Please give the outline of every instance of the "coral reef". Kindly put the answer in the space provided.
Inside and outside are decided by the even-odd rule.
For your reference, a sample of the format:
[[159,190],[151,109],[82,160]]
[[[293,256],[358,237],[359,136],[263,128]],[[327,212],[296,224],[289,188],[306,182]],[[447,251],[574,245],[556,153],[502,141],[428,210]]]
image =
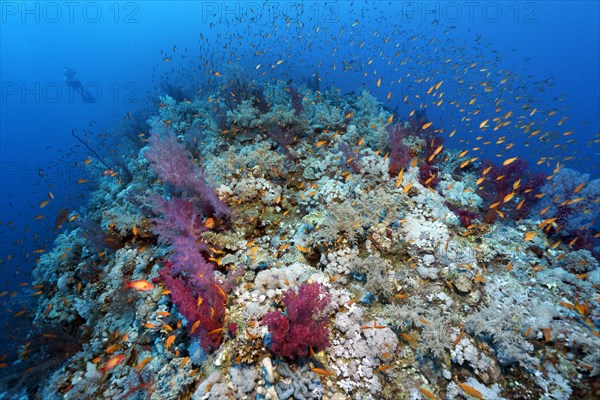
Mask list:
[[564,168],[548,179],[535,174],[518,158],[499,167],[447,148],[424,112],[413,112],[405,119],[393,114],[368,92],[342,95],[338,88],[318,91],[318,80],[306,85],[280,81],[250,82],[241,71],[232,71],[220,87],[189,100],[163,96],[155,117],[149,120],[148,142],[128,163],[129,180],[103,175],[80,226],[71,225],[55,239],[53,250],[41,255],[33,285],[39,292],[35,321],[42,328],[69,326],[62,348],[51,349],[55,356],[44,360],[25,347],[22,353],[55,369],[31,382],[45,398],[98,398],[284,399],[565,398],[598,394],[600,272],[595,245],[576,247],[598,212],[598,183]]

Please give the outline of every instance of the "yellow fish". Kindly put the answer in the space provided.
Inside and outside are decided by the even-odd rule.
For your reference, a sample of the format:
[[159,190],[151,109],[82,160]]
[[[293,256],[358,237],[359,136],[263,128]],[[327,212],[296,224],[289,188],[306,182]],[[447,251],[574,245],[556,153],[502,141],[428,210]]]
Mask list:
[[529,241],[533,239],[537,234],[538,233],[533,231],[529,231],[525,233],[524,239],[525,241]]
[[518,159],[518,157],[513,157],[508,159],[503,162],[503,166],[506,166],[512,163]]

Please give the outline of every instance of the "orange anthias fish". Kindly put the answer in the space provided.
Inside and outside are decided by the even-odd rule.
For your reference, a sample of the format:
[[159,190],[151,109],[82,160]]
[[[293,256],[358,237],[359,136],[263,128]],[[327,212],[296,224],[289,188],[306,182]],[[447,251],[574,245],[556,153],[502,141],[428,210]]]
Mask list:
[[126,357],[124,354],[117,354],[108,360],[104,366],[105,367],[99,368],[102,373],[102,374],[106,374],[106,372],[114,368],[124,361]]
[[126,282],[125,288],[128,289],[133,289],[139,291],[147,291],[151,290],[155,287],[154,286],[151,282],[144,280],[134,280],[136,281],[132,281]]

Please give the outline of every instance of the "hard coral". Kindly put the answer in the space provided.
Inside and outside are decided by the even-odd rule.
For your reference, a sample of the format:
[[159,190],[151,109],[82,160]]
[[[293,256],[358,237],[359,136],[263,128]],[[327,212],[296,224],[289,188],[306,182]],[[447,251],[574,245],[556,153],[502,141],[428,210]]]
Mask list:
[[285,314],[280,311],[270,312],[263,319],[271,334],[271,341],[270,350],[279,356],[290,359],[304,357],[308,354],[309,347],[322,349],[329,346],[329,331],[326,326],[326,317],[323,313],[326,306],[330,303],[331,295],[324,292],[324,287],[317,283],[304,283],[299,288],[297,293],[292,290],[288,290],[282,300],[287,309]]

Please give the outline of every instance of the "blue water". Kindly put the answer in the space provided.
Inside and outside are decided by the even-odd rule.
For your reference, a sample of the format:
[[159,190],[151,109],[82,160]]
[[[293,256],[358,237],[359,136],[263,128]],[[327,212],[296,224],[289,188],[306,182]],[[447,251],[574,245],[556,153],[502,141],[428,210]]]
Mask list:
[[[495,93],[476,99],[483,111],[468,127],[451,101],[465,105],[472,97],[471,84],[480,94],[482,81],[497,86],[506,74],[513,95],[504,97],[501,115],[513,109],[526,116],[537,107],[533,120],[556,108],[554,123],[564,116],[568,118],[545,143],[515,135],[509,128],[493,133],[493,141],[504,134],[516,145],[508,151],[491,145],[482,154],[496,160],[513,155],[525,159],[534,167],[550,174],[558,163],[591,174],[592,179],[600,176],[600,3],[595,1],[543,2],[407,2],[199,2],[185,1],[163,2],[38,2],[2,1],[1,6],[0,45],[2,87],[0,129],[0,261],[0,292],[20,291],[15,297],[2,296],[4,321],[19,310],[17,303],[30,301],[24,293],[39,249],[49,249],[59,229],[53,229],[60,209],[77,210],[83,206],[104,168],[87,169],[83,160],[96,157],[71,134],[78,135],[104,159],[110,160],[134,147],[115,126],[133,123],[137,116],[149,116],[144,110],[155,109],[157,95],[165,94],[165,83],[181,87],[189,97],[199,90],[207,94],[218,80],[214,72],[223,72],[229,63],[238,64],[257,80],[290,79],[300,82],[317,70],[323,87],[332,84],[347,92],[368,90],[404,119],[426,95],[428,89],[441,80],[447,91],[443,106],[428,105],[428,118],[449,133],[455,128],[458,132],[445,142],[448,147],[469,148],[475,145],[477,134],[469,131],[494,112]],[[65,67],[71,68],[90,97],[86,97],[65,82]],[[452,69],[453,64],[478,63],[467,72]],[[543,156],[556,157],[548,163],[535,164]],[[463,85],[449,84],[462,73]],[[39,204],[50,197],[54,198],[42,209]],[[22,318],[11,318],[9,324],[19,324]],[[526,115],[522,108],[531,105]]]

